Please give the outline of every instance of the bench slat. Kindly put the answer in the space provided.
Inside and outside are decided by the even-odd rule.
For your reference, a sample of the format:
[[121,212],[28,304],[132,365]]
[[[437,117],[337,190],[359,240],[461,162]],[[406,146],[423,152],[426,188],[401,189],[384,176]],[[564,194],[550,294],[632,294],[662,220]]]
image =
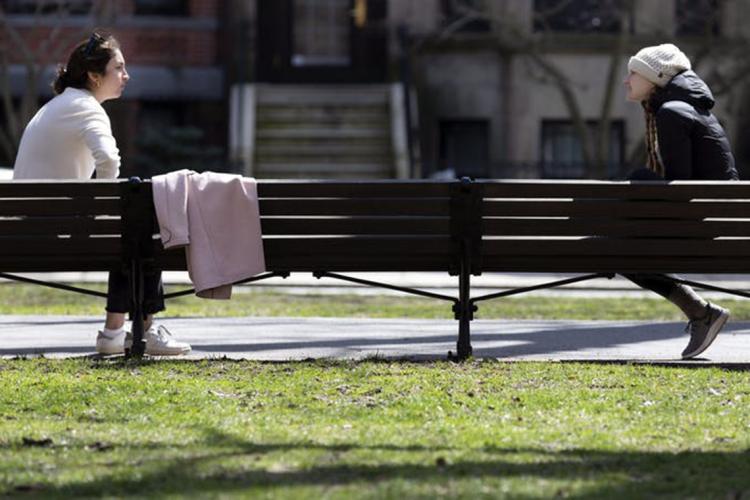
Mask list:
[[12,236],[54,234],[74,234],[78,235],[101,234],[121,234],[122,228],[121,219],[95,219],[88,216],[74,217],[43,217],[11,219],[0,219],[0,236]]
[[667,224],[658,219],[638,220],[610,219],[605,217],[589,217],[591,218],[555,219],[502,219],[486,218],[482,221],[486,236],[591,236],[595,235],[616,237],[621,236],[644,237],[679,237],[690,238],[694,237],[707,238],[723,236],[750,236],[750,219],[742,220],[679,220],[671,221]]
[[450,212],[450,206],[447,198],[403,199],[261,199],[259,204],[261,216],[282,216],[287,215],[300,216],[329,215],[338,216],[397,216],[401,215],[422,216],[448,216]]
[[115,216],[121,214],[121,200],[113,198],[74,198],[70,199],[54,198],[37,198],[16,200],[6,199],[0,199],[0,216],[59,216],[82,215],[110,215]]
[[19,256],[43,256],[68,255],[120,255],[122,248],[120,236],[91,238],[85,237],[77,237],[65,238],[46,236],[24,236],[18,237],[10,236],[8,237],[0,237],[0,256],[6,257]]
[[659,256],[663,255],[676,256],[704,256],[708,257],[745,256],[750,259],[750,239],[734,240],[665,239],[644,238],[634,239],[599,238],[563,240],[555,240],[543,238],[523,239],[483,239],[482,254],[487,256],[496,257],[524,255],[523,256],[555,259],[561,256]]
[[387,181],[371,181],[351,182],[329,181],[268,181],[260,180],[257,185],[259,198],[306,198],[347,197],[380,198],[445,197],[449,196],[451,182],[411,181],[401,182],[397,184]]
[[320,238],[316,237],[302,238],[263,238],[264,249],[270,254],[291,255],[306,255],[310,253],[331,254],[347,254],[372,255],[396,254],[401,255],[425,255],[450,252],[452,248],[452,243],[448,237],[418,236],[402,236],[386,237],[364,236],[353,236],[338,238]]
[[668,184],[664,182],[651,182],[634,185],[628,182],[574,181],[545,181],[541,180],[527,181],[501,180],[503,181],[482,181],[485,198],[585,198],[648,199],[681,200],[715,198],[727,198],[750,199],[750,181],[699,181],[673,181]]
[[16,180],[14,181],[0,181],[0,198],[19,197],[84,197],[88,198],[95,197],[120,197],[120,184],[127,181],[121,180],[91,180],[87,181],[71,180],[48,181],[30,180]]
[[[373,271],[447,271],[451,264],[451,259],[449,254],[423,255],[399,255],[395,254],[369,255],[364,259],[357,255],[335,255],[309,254],[305,255],[277,253],[266,253],[266,266],[269,271],[309,272],[316,270],[321,271],[360,271],[364,272]],[[155,258],[156,265],[163,270],[184,270],[186,266],[184,251],[177,250],[158,253]]]
[[[443,236],[390,236],[383,236],[312,237],[264,237],[263,242],[266,259],[276,255],[304,258],[314,254],[312,258],[326,258],[330,255],[339,258],[350,254],[355,258],[381,256],[389,259],[412,256],[449,255],[453,248],[453,244],[449,237]],[[154,241],[154,250],[156,254],[182,253],[182,249],[174,249],[164,250],[160,241]]]
[[417,235],[438,234],[447,235],[450,230],[450,220],[446,217],[356,217],[334,218],[309,217],[297,218],[282,218],[264,217],[261,222],[263,235],[297,234],[302,235],[326,235],[340,234],[359,235],[372,234],[376,235],[399,234],[412,234]]
[[613,200],[595,201],[591,200],[570,202],[562,201],[491,201],[485,200],[483,204],[483,216],[521,216],[532,217],[599,216],[604,214],[613,218],[630,218],[693,219],[705,217],[728,218],[747,218],[750,213],[750,199],[746,202],[698,202],[689,204],[669,202],[646,202]]

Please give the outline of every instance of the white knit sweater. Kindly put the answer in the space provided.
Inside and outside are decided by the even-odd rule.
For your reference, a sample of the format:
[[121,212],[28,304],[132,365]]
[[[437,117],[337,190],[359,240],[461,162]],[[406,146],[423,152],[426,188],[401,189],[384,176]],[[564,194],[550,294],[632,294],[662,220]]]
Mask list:
[[14,168],[14,179],[89,179],[96,169],[97,178],[115,178],[119,175],[120,160],[119,151],[112,133],[109,117],[99,102],[86,90],[68,87],[63,93],[55,97],[43,106],[27,125],[21,140]]

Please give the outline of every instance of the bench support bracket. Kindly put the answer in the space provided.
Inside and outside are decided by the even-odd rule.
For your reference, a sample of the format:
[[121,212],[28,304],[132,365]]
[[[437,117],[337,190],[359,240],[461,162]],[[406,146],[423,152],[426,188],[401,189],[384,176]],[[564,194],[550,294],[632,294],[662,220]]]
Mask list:
[[[263,280],[271,278],[278,277],[287,278],[290,273],[288,272],[269,272],[265,273],[232,283],[232,285],[239,285]],[[195,294],[195,288],[190,288],[192,289],[188,289],[170,293],[164,295],[164,299],[169,299],[187,295]]]
[[510,290],[484,295],[471,299],[472,304],[481,301],[511,296],[538,290],[553,288],[579,282],[602,278],[612,279],[615,275],[614,273],[595,273],[572,278],[539,284],[534,286],[515,288]]
[[473,312],[477,308],[470,302],[470,263],[462,266],[459,276],[459,298],[449,296],[412,288],[393,285],[329,272],[319,271],[312,274],[317,278],[326,277],[367,286],[388,289],[414,295],[453,302],[452,310],[459,323],[459,331],[456,356],[449,350],[448,359],[456,361],[464,360],[471,356],[472,350],[470,339],[470,322],[473,318]]
[[720,292],[741,297],[750,298],[750,292],[742,290],[729,289],[695,281],[687,280],[678,277],[666,275],[658,275],[666,279],[667,279],[679,284],[682,284],[701,289]]
[[444,295],[413,288],[405,287],[348,276],[324,271],[315,271],[312,275],[319,279],[325,277],[372,287],[388,289],[410,294],[415,295],[458,303],[458,299]]
[[37,285],[45,286],[51,288],[63,290],[103,298],[107,298],[107,293],[105,292],[80,288],[64,284],[39,280],[22,276],[4,273],[0,273],[0,278],[15,281]]

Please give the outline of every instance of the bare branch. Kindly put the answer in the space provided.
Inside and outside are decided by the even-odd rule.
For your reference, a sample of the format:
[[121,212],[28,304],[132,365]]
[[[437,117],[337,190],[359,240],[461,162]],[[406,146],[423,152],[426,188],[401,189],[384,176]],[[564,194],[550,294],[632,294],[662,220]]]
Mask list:
[[34,56],[18,31],[12,23],[10,23],[5,12],[4,8],[0,5],[0,27],[8,36],[15,46],[17,50],[21,53],[23,59],[28,60],[33,60]]
[[588,165],[592,162],[592,153],[586,124],[581,112],[577,98],[567,77],[556,67],[536,52],[528,54],[531,60],[549,76],[553,79],[570,113],[573,125],[581,139],[584,161]]
[[[105,0],[93,0],[91,11],[80,29],[69,29],[65,20],[72,15],[70,3],[66,0],[41,0],[36,2],[33,14],[33,26],[29,29],[21,30],[13,23],[0,2],[0,30],[3,34],[0,51],[0,98],[7,127],[0,131],[0,148],[12,157],[23,132],[23,128],[38,109],[39,78],[45,74],[45,70],[50,64],[60,62],[65,54],[75,42],[85,37],[95,24],[105,19],[112,22],[115,18],[117,9],[113,2]],[[26,72],[24,89],[19,103],[15,104],[11,86],[9,69],[12,62],[23,65]],[[34,46],[26,34],[32,31],[37,35],[42,32],[45,37],[38,45]],[[15,60],[9,60],[12,53]]]
[[605,85],[605,92],[602,103],[597,136],[595,160],[591,174],[597,178],[603,178],[607,176],[607,164],[609,160],[611,117],[614,99],[620,75],[621,63],[629,38],[630,33],[627,8],[618,11],[620,28],[616,41],[611,48],[608,75]]

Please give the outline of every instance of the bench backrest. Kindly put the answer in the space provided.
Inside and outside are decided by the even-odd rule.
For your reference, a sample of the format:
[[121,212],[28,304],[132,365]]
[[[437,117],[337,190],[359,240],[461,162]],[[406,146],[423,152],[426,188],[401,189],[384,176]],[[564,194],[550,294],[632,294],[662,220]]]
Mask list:
[[[499,271],[560,272],[683,272],[744,273],[750,261],[750,182],[678,182],[514,181],[505,180],[468,183],[416,181],[259,181],[258,189],[268,269],[279,271],[458,271],[460,257],[470,256],[472,273]],[[0,182],[0,272],[114,270],[132,253],[146,256],[163,269],[185,269],[184,252],[163,250],[153,235],[157,232],[149,182],[101,181]]]
[[[277,271],[445,271],[455,266],[456,244],[452,237],[452,220],[456,218],[457,208],[450,195],[461,185],[457,182],[405,182],[259,181],[258,192],[267,269]],[[184,263],[175,252],[157,252],[157,261],[166,269],[183,267]]]
[[483,183],[483,218],[482,271],[629,272],[684,272],[717,273],[746,272],[750,266],[750,182],[637,182],[555,181],[489,181]]
[[118,268],[122,261],[122,239],[120,186],[114,181],[91,181],[84,183],[77,181],[44,182],[34,181],[0,182],[0,271],[6,272],[63,271],[104,271]]

